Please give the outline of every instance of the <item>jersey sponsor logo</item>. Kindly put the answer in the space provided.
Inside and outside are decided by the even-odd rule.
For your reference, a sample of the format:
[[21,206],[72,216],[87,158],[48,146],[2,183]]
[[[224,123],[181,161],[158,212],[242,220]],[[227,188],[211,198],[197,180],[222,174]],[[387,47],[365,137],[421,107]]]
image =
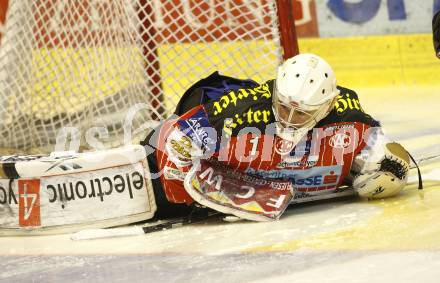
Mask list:
[[19,206],[19,225],[22,227],[37,227],[41,225],[40,206],[40,179],[35,179],[33,180],[18,180]]
[[228,92],[224,95],[219,98],[219,100],[213,103],[213,115],[216,116],[223,112],[225,110],[232,107],[233,108],[237,106],[237,103],[248,98],[248,97],[255,101],[260,97],[266,98],[267,99],[271,99],[271,95],[270,88],[268,82],[260,85],[253,88],[243,88],[236,90],[237,91],[232,90]]
[[342,165],[335,165],[333,166],[325,166],[313,167],[309,169],[305,169],[293,170],[289,169],[273,170],[256,170],[252,168],[247,169],[246,173],[264,178],[271,179],[286,179],[290,180],[293,184],[295,188],[303,188],[323,186],[331,186],[333,187],[338,184],[339,178],[342,172]]
[[346,148],[351,144],[351,140],[350,136],[345,133],[337,133],[329,139],[329,145],[334,148],[339,148],[341,149]]
[[356,98],[352,98],[350,94],[346,93],[342,95],[338,95],[335,105],[336,112],[339,116],[340,115],[344,114],[347,110],[356,110],[362,112],[364,112],[362,108],[358,99]]
[[300,160],[296,160],[292,161],[285,160],[283,161],[282,161],[275,166],[278,168],[282,168],[280,169],[286,168],[305,167],[312,167],[316,165],[318,161],[314,160],[303,160],[305,161]]
[[172,139],[171,138],[170,142],[172,149],[178,153],[183,157],[189,159],[191,159],[191,156],[190,151],[192,147],[192,142],[190,138],[186,136],[184,136],[179,139],[180,140]]
[[212,103],[212,108],[208,110],[214,118],[227,110],[226,116],[231,115],[228,117],[224,117],[223,130],[227,136],[231,136],[234,134],[234,130],[240,129],[240,126],[249,126],[261,123],[268,124],[271,119],[272,112],[268,106],[267,109],[256,109],[252,107],[252,101],[256,101],[259,99],[266,99],[269,103],[272,96],[270,91],[270,87],[268,83],[264,83],[253,88],[243,88],[236,90],[231,90]]
[[165,166],[164,169],[164,178],[168,180],[177,180],[184,181],[185,177],[186,177],[186,173],[179,170],[171,167]]
[[190,117],[184,120],[177,121],[181,129],[187,136],[191,138],[194,143],[202,148],[205,147],[211,150],[215,149],[217,135],[214,131],[214,129],[209,122],[207,115],[204,109],[200,109]]
[[252,168],[248,168],[246,171],[247,174],[249,174],[260,177],[268,179],[289,179],[294,178],[295,174],[296,173],[292,170],[260,170]]
[[340,125],[336,125],[328,127],[325,127],[324,131],[334,131],[342,129],[347,129],[354,128],[354,125],[352,124],[342,124]]
[[[306,167],[311,167],[315,166],[320,156],[311,151],[313,145],[315,141],[313,140],[314,136],[310,130],[306,136],[305,134],[296,146],[295,146],[289,151],[289,148],[285,148],[285,152],[290,151],[286,154],[279,154],[284,155],[281,162],[276,165],[276,168],[283,168]],[[280,153],[279,150],[275,152]]]
[[227,135],[232,136],[234,131],[237,127],[242,126],[251,125],[255,123],[260,123],[262,122],[267,125],[270,120],[271,112],[270,110],[254,110],[253,108],[249,108],[246,112],[239,114],[235,114],[234,117],[225,119],[223,129]]
[[336,176],[334,171],[330,171],[327,175],[318,175],[312,176],[305,178],[295,178],[293,182],[298,187],[303,187],[327,185],[333,185],[337,184],[338,178],[338,176]]
[[295,146],[295,143],[291,141],[280,138],[278,139],[276,139],[275,146],[275,151],[280,155],[286,155],[290,153],[292,153],[291,152]]

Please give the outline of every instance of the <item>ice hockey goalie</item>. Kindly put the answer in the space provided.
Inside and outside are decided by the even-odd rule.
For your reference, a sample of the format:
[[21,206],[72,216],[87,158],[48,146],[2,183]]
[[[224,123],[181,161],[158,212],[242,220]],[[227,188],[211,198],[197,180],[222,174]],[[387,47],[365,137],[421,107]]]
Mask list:
[[103,151],[45,156],[5,156],[0,158],[0,234],[71,231],[86,227],[105,227],[125,224],[146,219],[188,215],[196,205],[247,219],[259,221],[278,219],[290,203],[340,194],[349,190],[367,198],[382,198],[396,195],[406,185],[409,168],[409,154],[399,143],[389,141],[383,133],[380,124],[363,110],[356,92],[337,85],[335,76],[329,64],[316,55],[302,54],[289,59],[279,67],[275,79],[259,84],[251,80],[243,80],[220,75],[216,72],[196,83],[183,94],[174,115],[149,134],[141,145]]
[[275,79],[259,84],[251,80],[241,80],[214,73],[196,83],[186,91],[176,109],[175,116],[166,121],[144,140],[143,145],[151,152],[148,156],[149,167],[157,178],[152,180],[159,215],[184,213],[188,205],[196,203],[227,213],[254,220],[277,219],[291,199],[304,198],[338,192],[347,184],[361,196],[369,198],[382,198],[396,195],[406,185],[409,168],[409,155],[402,146],[387,139],[379,123],[362,109],[358,96],[353,90],[338,85],[331,66],[321,58],[312,54],[302,54],[289,59],[280,66]]

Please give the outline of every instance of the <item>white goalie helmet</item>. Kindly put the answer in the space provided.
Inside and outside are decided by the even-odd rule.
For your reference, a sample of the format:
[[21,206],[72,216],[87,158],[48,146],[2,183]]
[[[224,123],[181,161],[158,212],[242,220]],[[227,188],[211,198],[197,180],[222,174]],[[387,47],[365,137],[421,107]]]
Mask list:
[[330,112],[335,102],[335,98],[339,93],[334,72],[328,63],[317,55],[311,54],[300,54],[287,60],[278,68],[277,77],[275,83],[273,97],[273,109],[277,123],[277,135],[296,144],[311,129]]

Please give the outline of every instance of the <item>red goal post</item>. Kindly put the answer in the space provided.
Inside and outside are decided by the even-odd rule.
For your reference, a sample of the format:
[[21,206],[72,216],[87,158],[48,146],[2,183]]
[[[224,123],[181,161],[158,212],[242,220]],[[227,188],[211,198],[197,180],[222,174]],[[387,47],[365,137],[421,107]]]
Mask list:
[[[0,16],[3,20],[0,53],[0,147],[39,151],[51,151],[60,134],[60,128],[69,127],[71,134],[81,137],[81,147],[97,147],[88,142],[86,136],[92,136],[107,147],[117,146],[124,142],[124,124],[128,111],[136,105],[143,105],[131,119],[131,129],[137,129],[167,117],[172,111],[183,91],[196,81],[216,70],[228,75],[263,81],[273,77],[277,67],[282,59],[298,53],[293,16],[293,0],[19,0],[0,0]],[[138,140],[145,134],[141,132],[133,139]]]

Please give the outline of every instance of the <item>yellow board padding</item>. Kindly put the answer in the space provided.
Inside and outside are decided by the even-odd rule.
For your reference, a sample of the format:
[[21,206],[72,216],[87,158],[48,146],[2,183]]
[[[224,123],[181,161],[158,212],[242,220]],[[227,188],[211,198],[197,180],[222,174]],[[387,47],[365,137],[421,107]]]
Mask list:
[[431,34],[415,34],[411,35],[366,36],[339,38],[322,38],[300,39],[299,44],[301,53],[314,53],[323,57],[331,64],[335,71],[339,84],[354,88],[363,87],[393,86],[400,85],[412,86],[425,85],[440,85],[440,60],[435,57]]

